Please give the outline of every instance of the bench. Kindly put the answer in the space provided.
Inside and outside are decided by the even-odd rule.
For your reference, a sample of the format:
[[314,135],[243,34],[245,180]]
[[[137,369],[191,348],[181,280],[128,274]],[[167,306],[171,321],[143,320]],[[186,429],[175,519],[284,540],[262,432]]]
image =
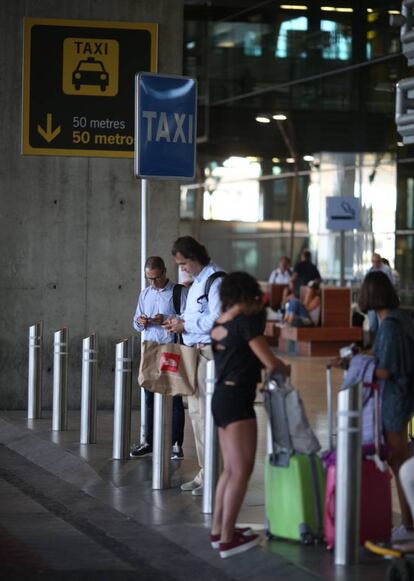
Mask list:
[[276,310],[280,308],[281,306],[284,291],[288,284],[274,284],[266,282],[259,281],[260,288],[269,301],[269,305],[272,309]]
[[288,326],[281,329],[278,343],[279,351],[292,355],[315,356],[333,356],[337,355],[340,348],[351,343],[362,341],[362,329],[358,327],[307,327],[297,328]]
[[317,356],[334,356],[338,354],[339,349],[353,342],[361,342],[363,334],[361,327],[352,327],[351,318],[351,289],[347,287],[335,287],[321,286],[321,327],[297,327],[285,326],[280,329],[280,334],[278,338],[279,351],[294,355]]
[[278,345],[281,329],[281,328],[276,325],[274,321],[267,321],[266,324],[265,328],[264,335],[268,343],[273,346],[277,346]]

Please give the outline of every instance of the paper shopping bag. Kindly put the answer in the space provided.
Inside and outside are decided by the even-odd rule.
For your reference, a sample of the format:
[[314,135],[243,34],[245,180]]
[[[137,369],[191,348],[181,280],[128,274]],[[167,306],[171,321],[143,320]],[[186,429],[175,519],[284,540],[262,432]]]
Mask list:
[[166,395],[192,395],[196,392],[197,386],[196,381],[197,359],[197,352],[196,348],[186,346],[178,343],[160,344],[150,341],[144,341],[141,345],[141,357],[138,380],[139,385],[150,391],[160,393]]

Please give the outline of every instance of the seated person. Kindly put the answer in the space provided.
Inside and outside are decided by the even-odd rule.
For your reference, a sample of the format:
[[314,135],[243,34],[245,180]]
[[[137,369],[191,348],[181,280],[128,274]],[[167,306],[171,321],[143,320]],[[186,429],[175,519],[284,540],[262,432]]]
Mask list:
[[314,281],[320,283],[322,279],[318,269],[315,264],[313,264],[311,259],[312,257],[310,250],[304,250],[301,255],[300,261],[295,265],[291,281],[294,285],[297,290],[302,286],[306,286],[309,282]]
[[310,281],[307,286],[303,302],[292,293],[287,298],[285,316],[285,321],[293,326],[316,326],[319,324],[321,301],[321,295],[320,286],[318,281]]
[[288,284],[292,275],[292,270],[290,267],[290,259],[286,256],[282,256],[279,261],[279,267],[271,272],[268,282],[272,284]]

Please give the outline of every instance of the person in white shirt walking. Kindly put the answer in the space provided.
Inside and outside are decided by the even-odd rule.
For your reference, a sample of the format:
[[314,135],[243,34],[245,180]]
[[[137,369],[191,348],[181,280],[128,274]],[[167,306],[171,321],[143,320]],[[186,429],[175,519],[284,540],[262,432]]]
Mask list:
[[[153,341],[161,344],[174,343],[176,336],[161,325],[167,318],[176,316],[184,311],[188,290],[184,287],[167,280],[165,262],[160,257],[152,256],[147,259],[145,265],[145,276],[149,285],[141,291],[133,321],[133,325],[136,331],[142,333],[144,341]],[[172,459],[183,459],[182,447],[184,434],[185,413],[181,396],[173,396],[172,442],[173,446],[172,453]],[[145,390],[145,400],[147,415],[147,434],[146,441],[135,444],[130,453],[130,457],[137,458],[152,455],[153,435],[153,411],[154,393]]]
[[193,283],[189,289],[186,307],[181,317],[168,320],[164,326],[168,331],[175,333],[182,333],[184,345],[196,347],[198,352],[197,365],[197,390],[194,396],[188,396],[188,408],[194,434],[197,456],[200,469],[197,475],[189,482],[183,483],[181,487],[182,491],[190,491],[197,496],[203,494],[204,436],[205,416],[205,389],[207,362],[213,358],[210,333],[216,320],[220,316],[221,308],[219,289],[224,273],[210,258],[205,247],[189,235],[177,239],[173,245],[172,253],[177,263],[183,272],[192,277]]

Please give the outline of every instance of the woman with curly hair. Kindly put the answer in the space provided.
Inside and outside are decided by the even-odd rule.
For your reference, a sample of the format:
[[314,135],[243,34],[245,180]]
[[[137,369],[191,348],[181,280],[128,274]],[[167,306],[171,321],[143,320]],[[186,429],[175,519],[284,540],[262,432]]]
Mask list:
[[285,376],[290,374],[290,367],[274,356],[263,335],[266,318],[265,310],[262,301],[262,293],[256,280],[245,272],[234,272],[225,276],[221,284],[220,293],[222,312],[211,333],[216,367],[216,385],[212,402],[212,412],[217,427],[224,467],[218,482],[215,497],[215,506],[210,540],[213,548],[219,548],[222,559],[246,551],[259,543],[259,536],[252,533],[251,529],[235,528],[236,519],[246,492],[248,481],[254,466],[257,441],[257,427],[254,405],[257,384],[260,380],[260,372],[263,364],[269,371],[275,371]]

